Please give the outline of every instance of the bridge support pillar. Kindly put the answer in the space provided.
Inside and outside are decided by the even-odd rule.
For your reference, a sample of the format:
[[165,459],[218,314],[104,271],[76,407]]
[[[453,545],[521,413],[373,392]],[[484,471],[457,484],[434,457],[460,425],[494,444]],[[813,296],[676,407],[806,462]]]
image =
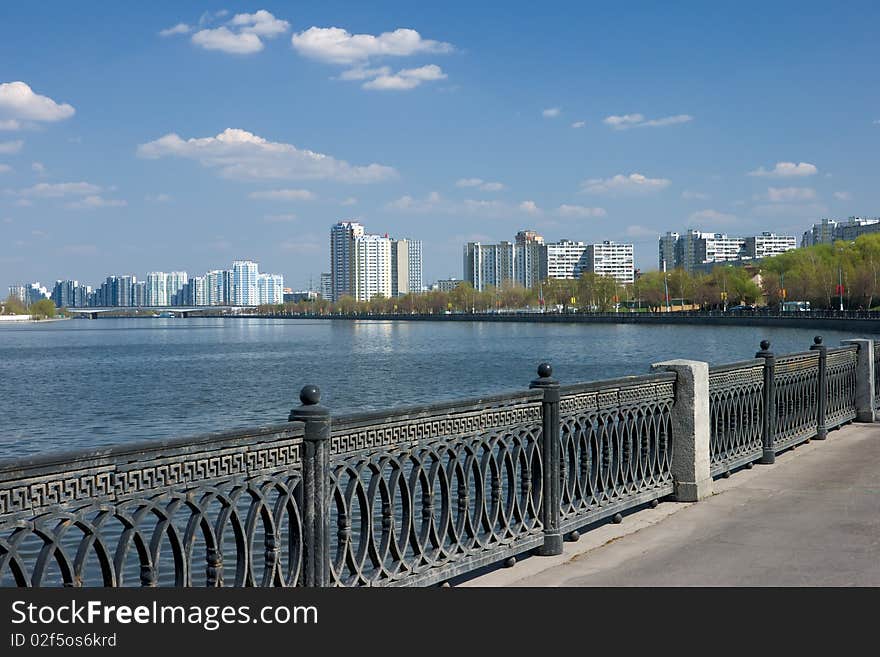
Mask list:
[[673,457],[671,468],[674,481],[674,494],[677,501],[686,502],[695,502],[710,496],[714,490],[710,470],[709,372],[707,362],[678,359],[656,363],[651,366],[652,371],[670,371],[676,373],[675,400],[671,416],[672,421]]
[[843,345],[858,345],[856,372],[856,422],[874,422],[877,418],[877,410],[875,406],[875,395],[879,392],[875,390],[875,378],[874,341],[870,339],[850,339],[841,341]]

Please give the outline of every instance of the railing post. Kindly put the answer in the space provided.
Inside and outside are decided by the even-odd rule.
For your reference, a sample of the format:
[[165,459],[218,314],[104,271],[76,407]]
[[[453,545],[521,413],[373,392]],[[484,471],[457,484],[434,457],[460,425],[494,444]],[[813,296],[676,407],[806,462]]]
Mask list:
[[320,405],[320,391],[317,386],[307,385],[299,392],[302,405],[291,410],[288,421],[293,422],[300,421],[304,423],[302,470],[302,516],[303,562],[301,582],[304,587],[325,587],[330,585],[330,557],[329,476],[329,444],[331,421],[329,409]]
[[814,343],[809,349],[819,352],[818,389],[817,410],[817,433],[815,437],[816,440],[823,440],[827,438],[826,413],[827,387],[827,346],[821,344],[823,340],[821,336],[814,336]]
[[541,514],[544,531],[544,543],[538,550],[538,555],[547,556],[562,554],[563,548],[563,538],[560,530],[561,476],[560,425],[559,411],[560,399],[559,382],[552,378],[552,367],[547,363],[543,363],[537,368],[538,378],[530,382],[530,388],[543,390],[542,411],[542,461],[543,465],[542,480],[542,505]]
[[672,430],[672,457],[671,472],[673,476],[675,500],[682,502],[694,502],[704,499],[713,493],[713,483],[710,472],[710,411],[708,362],[676,359],[650,365],[652,370],[668,371],[676,373],[674,404],[671,412]]
[[763,339],[760,344],[761,350],[756,353],[755,358],[764,358],[764,396],[762,424],[762,434],[763,452],[760,464],[775,464],[775,451],[774,444],[776,417],[775,400],[775,356],[770,350],[771,342]]
[[849,339],[841,341],[845,345],[858,345],[856,371],[856,422],[874,422],[877,414],[874,400],[877,393],[875,389],[875,382],[874,341],[870,339]]

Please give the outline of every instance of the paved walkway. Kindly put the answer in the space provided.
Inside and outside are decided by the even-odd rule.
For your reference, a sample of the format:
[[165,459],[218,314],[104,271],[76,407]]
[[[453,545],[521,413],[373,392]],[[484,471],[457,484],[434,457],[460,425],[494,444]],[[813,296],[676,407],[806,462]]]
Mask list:
[[577,543],[566,543],[565,553],[557,557],[530,557],[507,569],[500,569],[459,586],[880,586],[880,425],[853,424],[830,433],[827,441],[814,441],[779,456],[773,466],[756,466],[715,482],[715,495],[697,504],[662,503],[658,507],[628,515],[620,525],[607,524],[584,534]]

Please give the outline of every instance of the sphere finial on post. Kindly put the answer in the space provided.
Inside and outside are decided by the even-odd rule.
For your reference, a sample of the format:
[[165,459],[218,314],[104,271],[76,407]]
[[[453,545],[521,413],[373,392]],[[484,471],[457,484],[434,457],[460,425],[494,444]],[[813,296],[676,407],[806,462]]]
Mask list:
[[321,395],[320,389],[314,385],[306,385],[301,389],[299,397],[303,405],[316,405],[320,403]]
[[813,341],[815,346],[816,344],[817,346],[822,344],[823,340],[822,336],[816,335],[818,336],[815,336]]
[[774,356],[770,350],[771,342],[765,339],[760,342],[760,350],[755,355],[756,358]]

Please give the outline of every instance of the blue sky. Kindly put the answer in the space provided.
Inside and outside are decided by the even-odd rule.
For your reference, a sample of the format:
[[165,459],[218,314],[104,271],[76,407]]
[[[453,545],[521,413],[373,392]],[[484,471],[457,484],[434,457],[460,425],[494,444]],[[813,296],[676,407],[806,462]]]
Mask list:
[[770,230],[800,234],[818,218],[880,215],[877,154],[880,143],[880,113],[876,37],[880,6],[875,2],[587,3],[330,2],[154,3],[82,2],[4,3],[0,20],[0,284],[71,277],[94,285],[106,275],[182,269],[197,273],[251,257],[298,289],[328,268],[328,229],[336,220],[357,218],[371,231],[424,240],[426,282],[461,273],[461,246],[465,241],[510,239],[522,228],[534,228],[550,239],[633,241],[638,267],[656,269],[658,233],[689,228],[735,233]]

